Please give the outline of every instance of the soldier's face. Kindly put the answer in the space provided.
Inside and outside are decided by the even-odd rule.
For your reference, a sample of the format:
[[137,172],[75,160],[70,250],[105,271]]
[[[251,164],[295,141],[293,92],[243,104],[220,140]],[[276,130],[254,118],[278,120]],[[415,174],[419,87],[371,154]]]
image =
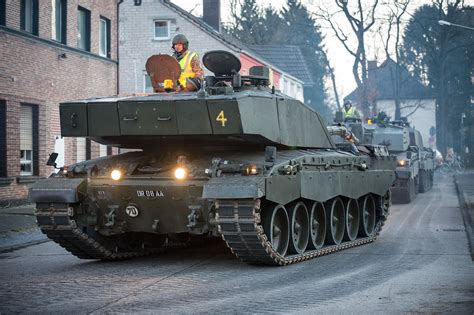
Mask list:
[[183,51],[184,47],[185,46],[181,43],[178,43],[174,45],[174,49],[179,53],[181,53]]

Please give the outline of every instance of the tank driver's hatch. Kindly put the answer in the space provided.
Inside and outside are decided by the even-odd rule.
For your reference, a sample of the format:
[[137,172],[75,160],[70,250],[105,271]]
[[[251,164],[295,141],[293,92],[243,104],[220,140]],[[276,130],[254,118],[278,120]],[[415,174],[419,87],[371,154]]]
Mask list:
[[225,76],[231,76],[239,72],[241,68],[241,64],[238,58],[230,52],[220,50],[216,50],[205,53],[202,60],[206,68],[213,72],[216,77]]
[[149,58],[146,63],[146,71],[150,77],[153,88],[155,92],[164,92],[167,90],[176,90],[176,85],[181,73],[181,69],[179,64],[177,60],[173,57],[169,55],[160,54],[158,55],[154,55]]

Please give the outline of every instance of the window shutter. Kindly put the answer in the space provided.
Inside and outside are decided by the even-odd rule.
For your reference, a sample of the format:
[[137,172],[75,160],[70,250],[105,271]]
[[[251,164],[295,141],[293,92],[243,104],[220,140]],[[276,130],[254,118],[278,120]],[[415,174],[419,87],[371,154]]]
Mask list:
[[105,145],[100,144],[99,149],[99,156],[102,157],[107,156],[108,147]]
[[76,138],[76,161],[79,162],[86,160],[86,139],[84,138]]
[[7,177],[7,171],[6,146],[7,148],[6,139],[6,101],[4,100],[0,100],[0,177]]
[[6,25],[6,0],[0,0],[0,25]]
[[20,122],[20,150],[33,150],[33,115],[32,106],[25,105],[21,105]]
[[39,1],[37,0],[33,0],[33,6],[32,11],[33,9],[32,24],[32,32],[33,34],[38,36],[39,34]]
[[62,43],[66,45],[67,43],[67,1],[65,0],[61,0],[61,20],[62,18],[61,27],[62,27],[61,34],[62,35],[61,42]]
[[37,105],[33,105],[32,107],[31,105],[32,111],[32,141],[33,153],[33,175],[39,176],[39,108]]
[[108,19],[106,19],[107,25],[107,57],[110,58],[111,58],[111,21]]
[[91,141],[90,139],[86,139],[86,160],[90,160],[91,158]]
[[25,22],[26,14],[25,10],[26,8],[26,0],[21,0],[20,17],[20,25],[22,30],[25,30],[26,26]]

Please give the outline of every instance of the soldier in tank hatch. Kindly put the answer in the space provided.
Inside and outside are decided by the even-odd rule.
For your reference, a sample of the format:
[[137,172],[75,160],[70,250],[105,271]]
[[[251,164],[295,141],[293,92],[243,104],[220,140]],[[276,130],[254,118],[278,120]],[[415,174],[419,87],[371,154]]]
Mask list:
[[344,106],[342,110],[344,117],[344,119],[348,118],[351,119],[355,119],[355,118],[359,119],[360,117],[360,116],[357,110],[352,104],[350,100],[345,100],[344,102]]
[[194,91],[198,90],[201,86],[203,75],[203,70],[201,67],[198,54],[189,50],[189,43],[186,37],[182,34],[178,34],[173,38],[172,43],[173,55],[179,63],[181,68],[181,74],[178,81],[182,89],[186,91]]

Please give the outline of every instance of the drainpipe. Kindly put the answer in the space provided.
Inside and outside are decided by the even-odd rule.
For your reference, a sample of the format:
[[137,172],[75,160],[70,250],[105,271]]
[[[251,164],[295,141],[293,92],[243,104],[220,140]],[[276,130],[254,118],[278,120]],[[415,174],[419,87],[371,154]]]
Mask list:
[[120,65],[119,52],[119,26],[120,8],[120,4],[122,4],[124,0],[119,0],[117,3],[117,14],[116,18],[117,20],[116,27],[117,31],[116,38],[116,44],[117,64],[117,73],[116,78],[117,76],[116,83],[116,93],[118,96],[119,92],[119,69]]

